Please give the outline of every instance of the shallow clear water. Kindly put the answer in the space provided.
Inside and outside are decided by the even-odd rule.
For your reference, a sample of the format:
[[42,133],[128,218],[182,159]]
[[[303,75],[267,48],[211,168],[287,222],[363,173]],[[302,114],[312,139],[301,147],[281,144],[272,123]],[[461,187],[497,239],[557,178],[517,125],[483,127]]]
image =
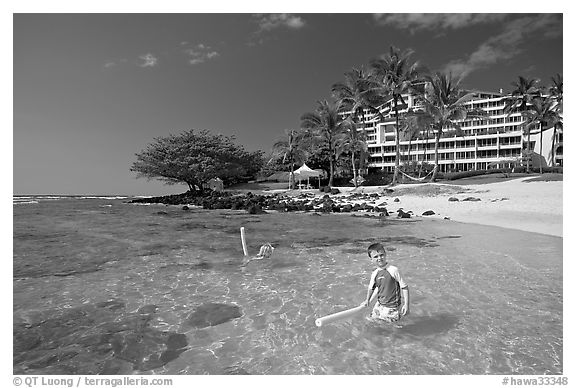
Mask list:
[[[231,373],[268,374],[562,374],[562,239],[539,234],[439,220],[376,218],[363,215],[293,213],[249,215],[242,211],[183,210],[179,207],[131,205],[117,199],[73,198],[14,204],[14,373],[226,374]],[[364,299],[371,266],[364,249],[373,241],[382,241],[387,248],[389,261],[398,266],[411,289],[411,313],[400,328],[371,324],[360,316],[317,328],[315,318],[356,306]],[[214,326],[194,327],[191,317],[198,307],[211,303],[238,306],[241,316]],[[243,269],[240,227],[245,226],[249,253],[255,255],[260,245],[269,241],[276,248],[270,261],[253,262]]]

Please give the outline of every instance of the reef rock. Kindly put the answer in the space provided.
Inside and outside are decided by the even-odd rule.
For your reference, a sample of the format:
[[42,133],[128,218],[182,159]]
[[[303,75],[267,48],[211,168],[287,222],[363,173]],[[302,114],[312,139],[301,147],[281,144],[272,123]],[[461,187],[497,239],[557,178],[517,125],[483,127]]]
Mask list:
[[239,306],[219,303],[207,303],[200,306],[192,313],[188,317],[186,321],[186,325],[198,328],[203,328],[211,326],[215,326],[229,321],[242,316],[241,310]]

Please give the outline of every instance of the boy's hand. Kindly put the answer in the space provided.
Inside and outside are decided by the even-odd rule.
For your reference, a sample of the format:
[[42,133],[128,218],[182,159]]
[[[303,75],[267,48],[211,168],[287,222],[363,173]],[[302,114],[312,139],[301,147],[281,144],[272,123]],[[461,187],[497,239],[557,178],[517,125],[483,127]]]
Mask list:
[[405,303],[404,305],[402,305],[400,313],[402,317],[403,316],[408,315],[410,312],[409,305],[408,307]]

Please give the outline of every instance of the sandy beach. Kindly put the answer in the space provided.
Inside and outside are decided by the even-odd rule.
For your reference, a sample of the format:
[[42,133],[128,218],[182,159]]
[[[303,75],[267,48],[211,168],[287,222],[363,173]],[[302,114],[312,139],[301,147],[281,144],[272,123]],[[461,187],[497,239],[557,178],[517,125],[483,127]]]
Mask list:
[[[401,207],[405,212],[412,211],[414,216],[420,217],[426,211],[431,210],[436,214],[425,217],[448,218],[453,221],[496,226],[556,236],[563,236],[562,181],[529,181],[533,178],[525,177],[501,182],[469,185],[457,185],[441,183],[431,183],[419,185],[398,185],[393,188],[394,192],[386,194],[375,201],[377,205],[385,205],[388,211],[397,212]],[[354,192],[367,193],[384,193],[385,187],[368,187],[356,189],[339,187],[342,192],[339,196],[345,197]],[[477,199],[464,201],[468,198]],[[400,200],[395,202],[396,197]]]

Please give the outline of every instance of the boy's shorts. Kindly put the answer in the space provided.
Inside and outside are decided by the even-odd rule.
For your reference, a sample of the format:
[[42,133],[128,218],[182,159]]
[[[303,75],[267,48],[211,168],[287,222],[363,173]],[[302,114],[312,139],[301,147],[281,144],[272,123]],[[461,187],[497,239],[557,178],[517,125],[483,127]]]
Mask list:
[[400,313],[398,308],[390,308],[386,307],[378,302],[377,301],[369,318],[381,320],[387,322],[395,322],[399,321],[400,317]]

